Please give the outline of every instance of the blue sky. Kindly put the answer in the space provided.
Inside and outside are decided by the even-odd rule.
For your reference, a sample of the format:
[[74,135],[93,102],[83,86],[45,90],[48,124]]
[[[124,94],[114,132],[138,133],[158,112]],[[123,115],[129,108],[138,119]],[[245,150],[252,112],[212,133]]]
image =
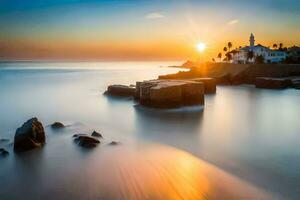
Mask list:
[[[260,42],[269,44],[276,42],[282,42],[287,45],[299,44],[300,40],[300,0],[294,0],[209,0],[191,0],[187,1],[171,0],[151,0],[144,1],[120,0],[15,0],[0,0],[0,47],[3,57],[14,57],[23,56],[36,57],[34,52],[42,49],[50,54],[54,55],[56,48],[58,53],[63,50],[78,48],[82,50],[74,53],[74,58],[79,54],[88,54],[92,51],[103,52],[93,56],[101,58],[106,56],[103,48],[110,49],[110,56],[113,51],[118,52],[116,57],[127,52],[134,54],[135,50],[146,57],[151,57],[151,48],[156,51],[162,48],[164,52],[162,58],[167,57],[173,58],[187,56],[192,53],[192,45],[198,41],[207,42],[210,46],[209,54],[215,54],[221,43],[231,40],[238,45],[247,42],[250,32],[254,32]],[[177,48],[177,53],[170,48],[164,48],[163,44]],[[32,52],[29,55],[25,54],[22,49]],[[153,54],[153,58],[161,56]],[[132,48],[126,49],[131,44]],[[48,57],[46,52],[43,56]]]

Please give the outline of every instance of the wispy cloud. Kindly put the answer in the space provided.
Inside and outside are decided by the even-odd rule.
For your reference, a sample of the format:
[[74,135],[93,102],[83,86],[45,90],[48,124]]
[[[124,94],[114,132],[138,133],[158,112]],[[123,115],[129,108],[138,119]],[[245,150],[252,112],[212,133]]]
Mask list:
[[234,19],[230,21],[226,24],[229,25],[234,25],[238,23],[240,21],[238,19]]
[[146,15],[145,16],[146,19],[159,19],[164,18],[166,17],[162,14],[157,12],[152,12],[154,13],[150,13]]

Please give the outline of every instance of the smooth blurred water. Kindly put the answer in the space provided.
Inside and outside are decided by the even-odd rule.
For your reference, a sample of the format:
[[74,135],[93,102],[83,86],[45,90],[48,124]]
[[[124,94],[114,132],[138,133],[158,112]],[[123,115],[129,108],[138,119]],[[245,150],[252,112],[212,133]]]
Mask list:
[[[0,179],[3,184],[0,188],[0,199],[19,199],[25,194],[34,199],[84,199],[89,198],[120,199],[220,199],[234,197],[239,199],[246,198],[256,199],[253,188],[271,194],[273,198],[284,199],[300,199],[300,92],[292,89],[282,90],[272,90],[256,89],[251,86],[218,86],[216,95],[206,95],[204,107],[191,107],[169,110],[158,110],[141,107],[131,100],[111,98],[102,95],[108,85],[113,83],[132,84],[140,80],[153,79],[162,74],[174,73],[180,69],[161,67],[175,64],[174,63],[136,62],[90,63],[86,62],[74,63],[27,63],[0,63],[0,138],[8,138],[11,142],[1,142],[0,147],[6,148],[10,153],[9,157],[0,158]],[[13,153],[11,144],[16,129],[25,121],[36,115],[46,128],[47,142],[44,148],[19,155]],[[72,142],[72,135],[76,133],[90,133],[98,129],[104,136],[103,144],[91,151],[84,150]],[[54,131],[48,125],[55,121],[61,121],[70,126],[60,131]],[[106,144],[113,140],[120,141],[121,145],[115,148]],[[160,185],[157,189],[152,184]],[[244,197],[235,193],[243,193]],[[163,173],[157,178],[157,173]],[[198,177],[197,181],[192,177]]]

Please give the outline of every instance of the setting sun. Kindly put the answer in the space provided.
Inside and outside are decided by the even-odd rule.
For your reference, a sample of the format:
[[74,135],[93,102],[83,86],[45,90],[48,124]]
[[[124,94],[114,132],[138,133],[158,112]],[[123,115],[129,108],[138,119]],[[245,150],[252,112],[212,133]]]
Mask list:
[[204,43],[198,43],[196,47],[199,52],[203,52],[206,48],[206,44]]

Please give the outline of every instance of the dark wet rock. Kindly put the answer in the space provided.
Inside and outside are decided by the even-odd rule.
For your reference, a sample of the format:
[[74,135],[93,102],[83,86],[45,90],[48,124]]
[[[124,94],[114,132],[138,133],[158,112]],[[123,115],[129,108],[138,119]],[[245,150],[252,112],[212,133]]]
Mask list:
[[131,86],[121,85],[110,85],[109,87],[108,85],[107,92],[106,90],[105,94],[115,96],[132,97],[134,97],[136,92],[136,91],[135,87]]
[[55,129],[62,128],[66,127],[65,126],[63,123],[59,122],[53,122],[55,123],[51,124],[51,127]]
[[91,135],[91,136],[96,137],[103,138],[102,134],[98,133],[100,132],[94,131],[93,131]]
[[116,145],[119,145],[120,143],[121,142],[113,141],[108,144],[114,146]]
[[9,155],[9,152],[4,149],[5,148],[0,148],[0,156],[4,157]]
[[274,78],[262,77],[258,77],[257,79],[256,77],[255,84],[256,88],[276,89],[283,89],[287,88],[290,84],[290,81],[286,79],[282,78]]
[[97,146],[100,142],[99,140],[93,137],[86,135],[80,135],[73,140],[79,145],[85,148],[92,148]]
[[34,118],[30,119],[17,129],[15,134],[14,141],[14,151],[19,152],[30,150],[36,148],[42,147],[45,143],[46,140],[45,135],[44,129],[42,124],[37,118]]
[[87,134],[74,134],[73,137],[75,138],[81,136],[87,136]]

